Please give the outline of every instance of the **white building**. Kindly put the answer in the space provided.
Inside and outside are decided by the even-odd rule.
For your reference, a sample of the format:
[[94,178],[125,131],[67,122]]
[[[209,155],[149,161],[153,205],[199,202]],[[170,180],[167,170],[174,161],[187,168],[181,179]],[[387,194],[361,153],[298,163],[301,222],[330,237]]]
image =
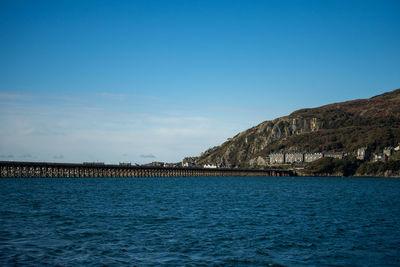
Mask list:
[[344,153],[342,152],[324,152],[323,155],[324,157],[328,157],[340,159],[343,159],[344,155]]
[[269,156],[269,160],[270,164],[281,164],[285,163],[285,153],[279,152],[275,153],[271,153]]
[[183,162],[182,165],[184,167],[194,167],[195,165],[195,163],[193,162]]
[[323,157],[323,153],[319,152],[315,152],[317,153],[305,153],[304,156],[304,162],[309,163],[317,160],[322,158]]
[[204,163],[203,168],[207,168],[214,169],[218,167],[216,165],[211,163],[206,163],[208,164],[205,164]]
[[290,153],[286,153],[285,158],[285,162],[288,163],[302,163],[304,160],[304,155],[303,153],[289,152]]
[[368,147],[362,147],[357,150],[357,159],[362,160],[367,160],[370,156],[370,151]]

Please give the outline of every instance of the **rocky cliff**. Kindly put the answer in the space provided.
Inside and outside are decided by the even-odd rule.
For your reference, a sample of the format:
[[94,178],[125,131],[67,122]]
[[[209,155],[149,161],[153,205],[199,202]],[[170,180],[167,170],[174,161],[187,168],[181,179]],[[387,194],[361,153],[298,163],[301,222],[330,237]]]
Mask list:
[[238,134],[221,145],[210,149],[201,154],[197,161],[198,166],[205,163],[216,163],[225,166],[235,165],[244,167],[264,165],[266,156],[275,151],[298,151],[305,152],[328,151],[353,151],[359,147],[367,145],[374,150],[381,149],[386,146],[397,144],[400,140],[400,89],[370,98],[332,104],[316,108],[298,110],[287,116],[264,122]]

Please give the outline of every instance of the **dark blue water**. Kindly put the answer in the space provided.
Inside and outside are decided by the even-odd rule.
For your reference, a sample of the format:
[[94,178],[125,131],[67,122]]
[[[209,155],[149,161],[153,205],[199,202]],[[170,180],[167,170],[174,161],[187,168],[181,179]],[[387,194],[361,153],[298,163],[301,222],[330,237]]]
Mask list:
[[232,178],[152,178],[0,179],[0,265],[100,265],[135,265],[142,266],[159,265],[182,266],[212,265],[287,266],[400,266],[400,179],[322,178]]

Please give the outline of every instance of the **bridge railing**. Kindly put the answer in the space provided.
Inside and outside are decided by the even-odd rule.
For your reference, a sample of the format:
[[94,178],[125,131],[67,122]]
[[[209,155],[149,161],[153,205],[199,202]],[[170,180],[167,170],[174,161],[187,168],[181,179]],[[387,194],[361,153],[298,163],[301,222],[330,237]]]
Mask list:
[[274,169],[257,170],[253,169],[235,169],[223,168],[209,169],[205,168],[169,167],[128,166],[114,165],[93,165],[74,163],[60,163],[38,162],[27,162],[5,161],[0,161],[0,177],[4,178],[9,177],[17,178],[30,177],[41,177],[56,178],[60,177],[67,178],[90,177],[190,177],[213,176],[291,176],[295,175],[290,170]]

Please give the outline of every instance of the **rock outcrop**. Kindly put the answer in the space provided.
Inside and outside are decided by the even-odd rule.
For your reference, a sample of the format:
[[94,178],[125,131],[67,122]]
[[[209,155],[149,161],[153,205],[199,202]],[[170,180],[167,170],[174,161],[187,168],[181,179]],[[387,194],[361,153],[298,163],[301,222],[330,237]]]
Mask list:
[[368,99],[357,100],[332,104],[316,108],[298,110],[287,116],[264,122],[238,134],[221,145],[210,149],[201,154],[196,161],[198,165],[210,162],[223,166],[232,166],[251,167],[262,166],[266,164],[265,159],[271,152],[284,150],[289,151],[313,152],[320,151],[352,151],[358,147],[369,145],[372,149],[379,149],[399,142],[400,138],[400,89]]

